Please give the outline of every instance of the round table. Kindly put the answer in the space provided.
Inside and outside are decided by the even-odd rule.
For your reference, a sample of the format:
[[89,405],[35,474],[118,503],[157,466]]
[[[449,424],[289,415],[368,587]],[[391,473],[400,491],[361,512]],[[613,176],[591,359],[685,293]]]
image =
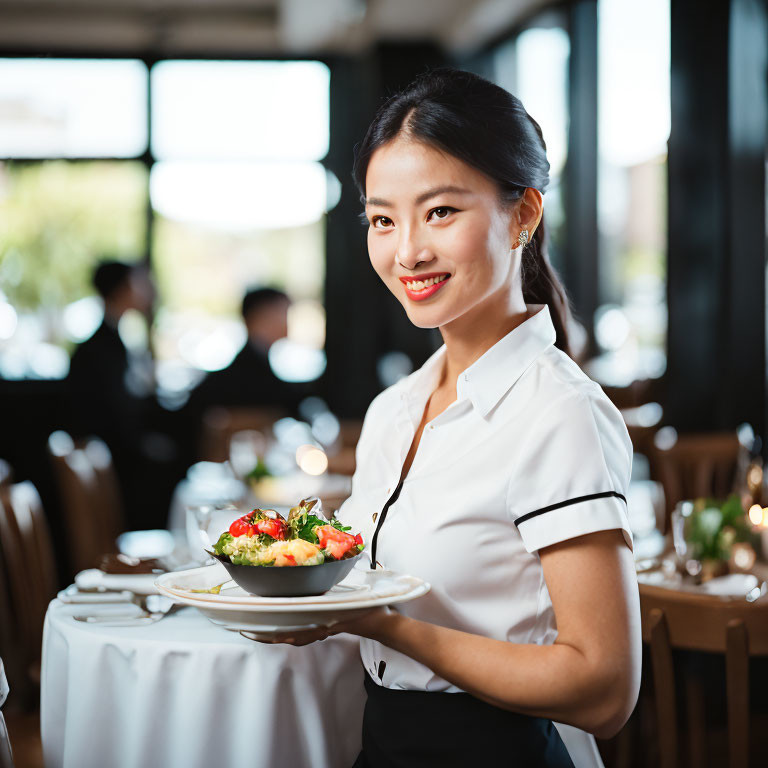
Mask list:
[[210,768],[279,768],[350,768],[360,749],[365,692],[357,638],[343,634],[305,647],[259,644],[213,625],[193,608],[183,608],[150,625],[141,627],[113,627],[83,624],[71,616],[97,612],[99,606],[64,604],[54,599],[45,618],[41,682],[41,729],[46,768]]

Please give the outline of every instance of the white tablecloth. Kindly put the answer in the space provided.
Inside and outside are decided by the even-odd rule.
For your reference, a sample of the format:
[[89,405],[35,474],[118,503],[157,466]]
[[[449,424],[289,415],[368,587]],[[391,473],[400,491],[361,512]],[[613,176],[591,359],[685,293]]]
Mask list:
[[65,605],[54,599],[49,608],[44,629],[41,692],[41,728],[46,768],[244,768],[349,768],[359,753],[365,695],[357,639],[343,634],[305,647],[259,644],[213,625],[193,608],[184,608],[151,625],[142,627],[100,627],[77,622],[70,616],[91,611],[92,605]]

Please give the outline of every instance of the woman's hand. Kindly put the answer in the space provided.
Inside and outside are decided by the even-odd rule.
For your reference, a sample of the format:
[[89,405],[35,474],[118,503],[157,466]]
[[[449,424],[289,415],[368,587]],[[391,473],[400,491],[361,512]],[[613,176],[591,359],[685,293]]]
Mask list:
[[399,616],[395,611],[385,606],[373,609],[360,616],[337,623],[330,627],[280,633],[273,633],[261,635],[257,633],[248,633],[247,637],[266,644],[288,644],[296,646],[304,646],[337,634],[346,633],[374,639],[379,639],[385,636],[393,627]]

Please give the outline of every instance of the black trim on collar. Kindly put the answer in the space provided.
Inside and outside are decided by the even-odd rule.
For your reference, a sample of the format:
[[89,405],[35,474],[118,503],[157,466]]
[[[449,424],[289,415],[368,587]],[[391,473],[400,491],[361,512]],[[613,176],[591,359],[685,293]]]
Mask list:
[[518,526],[522,523],[534,517],[556,509],[570,505],[605,497],[616,497],[627,503],[625,496],[615,491],[608,491],[577,497],[548,506],[525,514],[515,520],[515,525]]

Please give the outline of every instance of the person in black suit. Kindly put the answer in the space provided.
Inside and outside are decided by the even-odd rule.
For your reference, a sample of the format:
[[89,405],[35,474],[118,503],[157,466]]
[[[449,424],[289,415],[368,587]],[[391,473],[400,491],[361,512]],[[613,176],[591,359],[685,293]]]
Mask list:
[[188,407],[194,419],[200,419],[207,409],[214,406],[275,408],[291,413],[295,412],[302,395],[299,388],[278,378],[272,370],[268,358],[268,352],[274,342],[287,336],[287,319],[290,301],[286,294],[273,288],[258,288],[247,292],[242,303],[242,315],[248,334],[246,343],[229,366],[222,370],[210,373],[191,394]]
[[67,385],[71,407],[71,431],[76,438],[98,436],[108,444],[121,488],[128,526],[133,529],[164,526],[173,484],[176,479],[176,450],[171,438],[152,429],[160,408],[156,401],[150,362],[138,359],[127,350],[118,332],[119,321],[128,310],[136,310],[150,318],[156,291],[145,266],[106,260],[99,264],[93,275],[93,284],[104,303],[104,320],[94,334],[75,349],[71,359]]
[[138,446],[142,439],[142,415],[146,408],[147,387],[141,388],[129,354],[118,332],[118,324],[125,312],[132,309],[148,316],[154,299],[154,289],[145,268],[110,260],[98,265],[93,276],[93,284],[104,303],[104,319],[92,336],[77,347],[72,355],[68,380],[73,406],[74,430],[79,436],[96,435],[105,440],[114,454],[129,445]]

